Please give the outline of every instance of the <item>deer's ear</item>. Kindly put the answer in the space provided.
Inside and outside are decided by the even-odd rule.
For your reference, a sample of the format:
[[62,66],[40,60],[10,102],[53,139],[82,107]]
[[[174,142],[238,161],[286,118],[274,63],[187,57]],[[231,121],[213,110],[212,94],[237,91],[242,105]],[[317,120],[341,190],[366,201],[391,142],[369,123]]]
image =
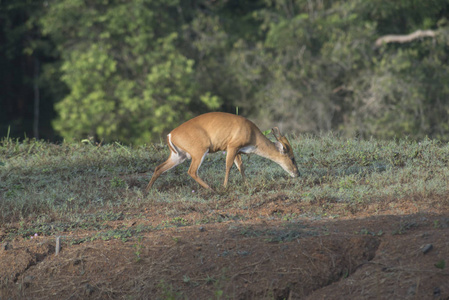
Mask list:
[[285,154],[288,153],[288,148],[284,144],[279,141],[278,141],[274,143],[276,144],[275,145],[277,149],[281,154]]
[[275,140],[279,140],[282,136],[279,129],[277,128],[279,127],[275,127],[273,129],[272,127],[272,132],[273,136],[277,139]]

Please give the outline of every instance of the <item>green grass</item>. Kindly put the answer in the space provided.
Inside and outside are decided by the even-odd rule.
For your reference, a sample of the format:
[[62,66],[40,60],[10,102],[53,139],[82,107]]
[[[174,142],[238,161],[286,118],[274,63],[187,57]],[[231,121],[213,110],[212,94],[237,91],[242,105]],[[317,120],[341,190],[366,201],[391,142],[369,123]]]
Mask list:
[[[343,139],[330,134],[317,137],[306,135],[290,138],[301,174],[300,179],[292,179],[275,163],[257,156],[243,157],[249,184],[243,184],[236,168],[232,170],[228,189],[221,186],[224,178],[225,156],[221,151],[207,156],[200,170],[200,176],[218,191],[216,195],[206,191],[187,175],[188,162],[162,175],[148,195],[143,192],[155,167],[168,157],[168,149],[163,145],[128,147],[117,143],[99,146],[89,142],[54,144],[32,140],[19,141],[5,139],[0,142],[0,223],[9,224],[21,222],[30,228],[22,228],[24,236],[36,231],[48,234],[69,229],[98,228],[106,221],[112,221],[116,218],[127,218],[127,212],[144,208],[151,208],[155,203],[170,204],[163,213],[169,217],[166,226],[192,225],[191,221],[183,218],[184,214],[194,210],[203,213],[215,209],[235,209],[250,210],[264,205],[265,200],[280,195],[299,205],[310,205],[316,208],[309,216],[322,217],[331,216],[338,217],[339,212],[333,210],[338,206],[352,212],[362,211],[370,205],[394,207],[396,200],[407,199],[421,203],[432,201],[432,205],[447,207],[449,191],[449,145],[428,139],[418,142],[405,139],[397,141]],[[221,216],[205,216],[202,222],[220,222],[229,218]],[[287,221],[298,216],[280,213],[278,219]]]

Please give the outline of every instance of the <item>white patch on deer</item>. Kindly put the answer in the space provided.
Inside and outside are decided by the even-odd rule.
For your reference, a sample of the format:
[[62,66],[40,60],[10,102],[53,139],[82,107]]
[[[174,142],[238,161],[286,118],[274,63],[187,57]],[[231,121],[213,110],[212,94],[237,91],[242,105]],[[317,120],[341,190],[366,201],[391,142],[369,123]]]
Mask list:
[[208,154],[209,150],[208,148],[205,153],[203,155],[199,165],[197,169],[197,172],[196,172],[198,175],[198,171],[201,166],[201,165],[203,162],[206,155]]
[[240,148],[238,152],[241,152],[247,154],[254,153],[256,149],[256,148],[257,147],[249,145],[251,146],[247,146]]

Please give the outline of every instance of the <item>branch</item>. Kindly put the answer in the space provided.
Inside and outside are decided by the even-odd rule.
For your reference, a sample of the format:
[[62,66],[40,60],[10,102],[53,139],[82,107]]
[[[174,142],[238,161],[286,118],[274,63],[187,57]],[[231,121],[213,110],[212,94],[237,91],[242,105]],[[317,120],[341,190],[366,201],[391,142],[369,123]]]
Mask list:
[[435,37],[436,33],[435,31],[431,30],[419,30],[407,35],[386,35],[381,37],[377,39],[375,43],[375,47],[379,47],[383,44],[392,43],[392,42],[397,43],[405,43],[413,41],[413,40],[425,37]]

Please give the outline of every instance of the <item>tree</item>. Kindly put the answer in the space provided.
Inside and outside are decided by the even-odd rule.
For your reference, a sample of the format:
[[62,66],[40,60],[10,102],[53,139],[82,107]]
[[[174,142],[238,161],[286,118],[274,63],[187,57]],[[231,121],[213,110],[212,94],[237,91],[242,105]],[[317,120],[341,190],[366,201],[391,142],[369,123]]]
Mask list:
[[178,50],[180,17],[178,1],[147,0],[135,1],[79,1],[66,0],[49,2],[48,11],[42,22],[44,33],[52,37],[62,54],[62,79],[71,91],[64,99],[56,104],[56,109],[59,115],[53,126],[66,138],[78,138],[91,136],[108,141],[117,140],[124,142],[146,143],[178,124],[183,120],[193,115],[194,107],[203,105],[211,109],[219,106],[218,98],[208,93],[198,94],[193,72],[194,61],[189,59]]
[[[212,110],[235,112],[235,108],[265,128],[276,123],[288,132],[318,132],[332,130],[350,136],[389,138],[404,135],[419,138],[426,136],[449,140],[449,92],[447,86],[449,70],[449,5],[446,0],[418,1],[362,0],[340,1],[304,0],[211,1],[207,0],[60,0],[40,1],[18,0],[14,2],[1,2],[0,60],[6,64],[0,71],[0,82],[3,88],[0,99],[2,105],[0,125],[6,126],[19,118],[30,133],[33,95],[39,95],[41,111],[51,118],[53,102],[58,116],[53,123],[55,129],[65,138],[83,138],[90,136],[107,141],[118,140],[129,143],[147,143],[193,116]],[[37,57],[40,72],[32,72]],[[20,108],[21,112],[13,117],[9,117]]]
[[37,21],[43,13],[45,1],[18,0],[14,1],[0,1],[0,120],[0,135],[6,135],[8,131],[11,137],[33,137],[53,138],[54,134],[50,121],[54,117],[53,102],[55,95],[60,94],[61,89],[51,89],[52,83],[58,81],[47,73],[47,68],[42,68],[42,64],[53,62],[56,56],[52,49],[51,42],[42,35]]
[[352,109],[350,82],[353,75],[369,66],[372,53],[370,37],[374,34],[374,25],[359,15],[359,1],[342,2],[284,1],[267,1],[267,7],[258,11],[253,15],[261,21],[260,30],[264,33],[263,40],[252,44],[242,43],[240,48],[233,54],[237,66],[243,69],[236,75],[244,86],[253,87],[250,102],[260,122],[266,126],[270,123],[280,123],[287,131],[304,132],[316,132],[341,129],[345,124]]
[[[384,138],[400,137],[406,135],[416,138],[422,138],[426,136],[446,140],[449,133],[449,91],[446,83],[449,79],[448,49],[449,41],[449,29],[447,19],[449,12],[449,5],[447,1],[435,0],[423,2],[419,1],[405,1],[395,2],[379,0],[374,3],[370,3],[365,11],[366,17],[375,20],[380,37],[377,39],[376,52],[372,59],[373,65],[367,70],[358,79],[354,79],[355,92],[354,100],[356,104],[353,118],[351,120],[352,126],[365,136],[371,135]],[[406,43],[398,43],[397,37],[405,38]],[[386,37],[390,37],[391,43],[381,43]]]
[[[240,96],[254,112],[259,124],[263,126],[277,122],[282,124],[287,131],[314,132],[333,130],[348,135],[375,136],[387,138],[408,135],[420,138],[426,135],[446,139],[449,107],[447,87],[448,61],[448,30],[449,4],[444,0],[420,1],[390,1],[386,0],[368,1],[355,0],[342,2],[338,1],[274,0],[265,2],[267,6],[254,12],[254,16],[261,21],[260,29],[263,33],[260,41],[241,41],[228,56],[236,67],[233,75],[242,92]],[[426,39],[414,38],[409,44],[384,43],[379,47],[373,47],[377,38],[393,34],[404,36],[414,32],[436,33]]]

